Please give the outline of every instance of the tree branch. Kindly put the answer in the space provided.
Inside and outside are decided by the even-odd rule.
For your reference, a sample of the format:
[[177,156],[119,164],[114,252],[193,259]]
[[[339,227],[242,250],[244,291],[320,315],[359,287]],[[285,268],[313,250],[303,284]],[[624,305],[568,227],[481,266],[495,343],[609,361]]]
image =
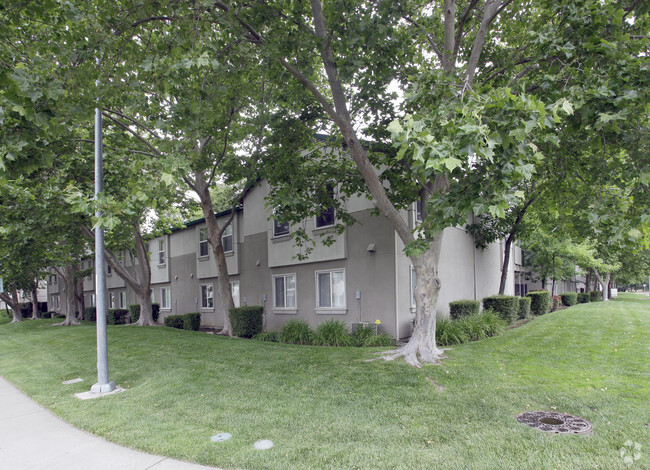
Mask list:
[[479,0],[471,0],[467,7],[463,12],[456,28],[456,35],[454,44],[453,57],[454,63],[457,59],[457,57],[460,47],[461,41],[463,36],[464,28],[470,13],[476,6]]
[[133,130],[128,126],[117,119],[106,113],[102,111],[102,115],[109,119],[121,127],[142,142],[149,148],[153,151],[156,156],[162,156],[162,153],[151,144],[148,140],[138,133]]
[[429,43],[441,62],[444,63],[443,53],[442,51],[435,41],[433,37],[430,33],[426,32],[425,28],[410,17],[403,17],[404,20],[412,24],[415,28],[423,30],[426,38]]
[[103,108],[103,111],[109,113],[114,114],[127,120],[131,122],[137,126],[145,130],[151,134],[155,137],[160,140],[160,136],[157,135],[155,131],[146,126],[136,119],[132,117],[125,115],[122,113],[111,109]]

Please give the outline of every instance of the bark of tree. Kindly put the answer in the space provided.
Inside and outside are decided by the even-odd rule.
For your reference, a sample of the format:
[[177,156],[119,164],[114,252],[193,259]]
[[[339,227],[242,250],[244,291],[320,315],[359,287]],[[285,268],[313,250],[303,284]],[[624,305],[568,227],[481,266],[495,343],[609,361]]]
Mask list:
[[0,293],[0,299],[4,301],[9,308],[11,308],[12,314],[12,319],[11,323],[19,322],[23,320],[19,302],[18,297],[18,293],[16,289],[11,289],[9,296],[6,292]]
[[40,306],[38,300],[38,279],[35,284],[32,288],[31,294],[32,300],[32,319],[36,319],[41,318]]
[[585,282],[585,291],[588,293],[590,290],[592,274],[592,270],[589,268],[587,270]]
[[[500,296],[504,294],[507,280],[512,245],[515,239],[516,235],[520,228],[522,220],[531,204],[535,201],[537,195],[532,192],[520,210],[509,234],[506,239],[504,249],[504,259],[501,272],[499,291]],[[530,189],[534,191],[535,185]]]
[[203,172],[199,171],[194,171],[194,179],[190,185],[199,198],[204,217],[206,219],[208,242],[212,249],[217,269],[217,290],[219,298],[223,304],[224,310],[224,324],[222,329],[219,334],[227,336],[232,336],[232,330],[229,318],[230,309],[234,308],[234,303],[230,283],[226,258],[222,241],[222,237],[225,230],[233,221],[235,213],[235,208],[233,207],[231,214],[220,228],[215,215],[213,202],[209,191],[210,187],[209,181],[205,179]]
[[597,280],[601,287],[602,291],[602,301],[609,301],[609,295],[608,288],[611,277],[611,273],[605,273],[604,276],[599,273],[597,269],[593,269],[594,274]]
[[75,279],[75,265],[71,263],[61,269],[59,268],[55,268],[59,275],[62,281],[65,300],[65,319],[63,322],[55,324],[54,326],[67,326],[80,324],[76,317],[77,305],[74,289]]
[[77,315],[77,319],[80,320],[84,319],[85,309],[85,300],[83,292],[83,278],[75,276],[74,281],[74,293],[76,301],[78,308]]

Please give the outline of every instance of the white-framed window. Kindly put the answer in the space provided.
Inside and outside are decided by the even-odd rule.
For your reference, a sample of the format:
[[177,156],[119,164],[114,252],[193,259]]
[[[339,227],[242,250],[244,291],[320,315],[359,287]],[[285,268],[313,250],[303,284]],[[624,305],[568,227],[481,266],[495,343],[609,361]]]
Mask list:
[[411,308],[416,308],[415,289],[417,282],[417,275],[414,266],[410,265],[410,286],[411,298],[410,302],[411,304]]
[[158,241],[158,264],[163,266],[166,262],[166,257],[165,242],[164,238],[159,240]]
[[56,295],[52,295],[51,298],[51,304],[50,309],[55,310],[59,310],[60,308],[60,296]]
[[209,256],[209,247],[208,238],[207,227],[202,227],[204,228],[199,229],[199,257],[205,257]]
[[160,288],[161,296],[161,302],[160,306],[161,310],[170,310],[171,308],[171,291],[169,287],[162,287]]
[[96,298],[95,294],[89,294],[89,306],[91,307],[95,307],[96,305]]
[[234,307],[240,307],[240,288],[239,281],[231,281],[230,284],[231,288],[231,292],[233,299]]
[[422,203],[421,199],[415,203],[415,209],[414,214],[415,222],[416,224],[420,224],[422,222],[423,218]]
[[287,222],[281,222],[274,218],[273,223],[273,236],[276,237],[287,235],[290,233],[290,224]]
[[110,292],[109,295],[109,308],[111,309],[115,309],[116,307],[116,297],[114,292]]
[[118,308],[122,309],[126,308],[127,301],[126,300],[126,291],[120,291],[119,294],[119,300],[118,304],[119,306]]
[[296,309],[296,274],[283,274],[273,276],[274,307],[280,309],[286,308],[287,309]]
[[322,271],[316,271],[316,286],[317,308],[326,309],[346,309],[345,280],[345,269]]
[[226,227],[222,235],[222,243],[223,249],[225,253],[233,251],[233,232],[232,223]]
[[57,275],[55,274],[51,274],[53,275],[49,275],[48,283],[51,285],[56,285],[57,283]]
[[[335,210],[333,204],[326,206],[321,206],[320,210],[320,214],[316,216],[315,221],[315,227],[318,228],[333,226],[335,222]],[[326,187],[327,194],[329,199],[333,201],[334,199],[334,186],[332,183],[328,183]]]
[[204,309],[210,309],[214,308],[214,295],[213,284],[200,284],[201,308]]

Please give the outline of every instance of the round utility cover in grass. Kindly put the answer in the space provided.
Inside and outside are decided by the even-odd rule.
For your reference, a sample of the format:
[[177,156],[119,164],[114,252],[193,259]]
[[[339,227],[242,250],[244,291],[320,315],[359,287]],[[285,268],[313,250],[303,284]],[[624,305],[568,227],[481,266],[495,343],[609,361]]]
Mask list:
[[538,411],[526,412],[517,416],[517,421],[544,432],[548,432],[558,434],[584,434],[592,432],[592,425],[584,419],[572,415],[554,412]]
[[225,441],[231,438],[232,436],[231,434],[227,433],[220,433],[213,436],[212,436],[210,440],[213,442],[220,442]]
[[260,440],[254,443],[254,448],[258,450],[266,450],[272,448],[274,445],[272,441],[268,440]]

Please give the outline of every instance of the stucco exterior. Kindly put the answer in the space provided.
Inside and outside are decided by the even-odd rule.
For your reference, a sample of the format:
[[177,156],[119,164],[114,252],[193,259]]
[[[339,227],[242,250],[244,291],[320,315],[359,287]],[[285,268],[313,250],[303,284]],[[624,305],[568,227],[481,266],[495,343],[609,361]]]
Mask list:
[[[290,318],[304,319],[313,327],[330,318],[342,319],[349,325],[358,322],[381,322],[380,329],[398,338],[409,337],[414,313],[412,298],[413,278],[410,260],[403,253],[403,244],[385,218],[373,215],[371,202],[364,198],[353,198],[346,203],[346,208],[357,221],[340,235],[330,227],[316,228],[314,219],[304,221],[304,227],[315,240],[313,252],[304,260],[295,257],[302,252],[288,235],[274,236],[272,219],[264,201],[269,189],[263,180],[248,192],[241,207],[237,209],[232,222],[232,250],[226,254],[231,283],[237,295],[234,302],[240,305],[264,305],[264,329],[277,330]],[[201,256],[199,245],[201,229],[206,225],[204,220],[198,220],[161,237],[149,241],[153,297],[154,302],[161,303],[164,290],[170,292],[170,303],[161,309],[161,316],[201,311],[202,326],[223,326],[225,311],[217,293],[217,271],[211,248]],[[462,228],[447,228],[444,233],[440,266],[441,289],[436,311],[440,315],[448,315],[449,301],[463,299],[478,299],[497,293],[504,248],[498,242],[483,250],[475,248],[472,237]],[[137,303],[136,297],[115,272],[107,277],[108,290],[119,298],[119,292],[126,291],[127,303]],[[83,281],[88,300],[94,293],[94,275]],[[510,268],[507,293],[514,293],[514,256]],[[201,295],[211,288],[213,292],[213,305]],[[413,230],[417,229],[412,210],[403,215],[409,217]],[[321,236],[333,236],[334,242],[326,247]],[[59,295],[58,286],[50,285],[49,295]],[[230,214],[218,214],[218,221],[223,222]],[[275,286],[284,286],[282,291],[276,297]],[[129,257],[123,257],[128,269]],[[288,305],[275,305],[284,302]]]

